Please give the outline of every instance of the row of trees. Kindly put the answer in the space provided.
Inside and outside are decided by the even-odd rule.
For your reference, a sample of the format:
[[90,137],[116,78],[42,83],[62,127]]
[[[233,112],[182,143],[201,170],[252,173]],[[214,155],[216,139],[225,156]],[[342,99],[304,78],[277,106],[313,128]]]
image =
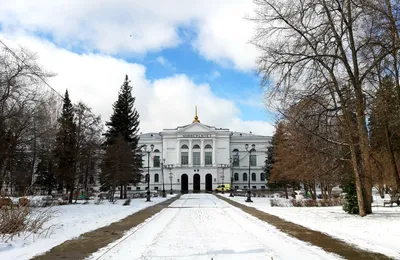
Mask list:
[[277,126],[277,132],[275,138],[275,164],[271,171],[271,179],[287,181],[300,181],[312,188],[317,182],[328,191],[331,186],[342,182],[355,183],[359,213],[362,216],[372,213],[372,188],[375,184],[382,192],[385,187],[395,194],[400,189],[399,156],[399,108],[400,100],[399,57],[400,37],[398,25],[400,20],[400,1],[384,0],[300,0],[296,1],[264,0],[254,0],[257,6],[255,17],[250,18],[258,25],[253,42],[262,52],[257,61],[260,74],[263,78],[263,85],[268,87],[268,98],[279,104],[277,108],[283,117]]
[[138,145],[139,116],[134,107],[134,99],[131,93],[132,89],[127,76],[122,86],[118,99],[113,107],[114,111],[110,121],[106,123],[108,130],[104,133],[104,127],[100,117],[92,112],[91,108],[82,102],[72,104],[68,92],[62,97],[47,85],[46,80],[54,75],[44,70],[37,62],[37,55],[23,48],[13,51],[7,48],[1,48],[0,53],[0,192],[15,195],[33,194],[38,188],[43,193],[51,194],[55,190],[61,193],[69,193],[69,201],[72,202],[74,191],[84,191],[89,192],[91,186],[100,180],[103,190],[112,190],[114,193],[117,186],[121,186],[121,196],[126,196],[126,187],[129,182],[137,183],[141,178],[141,155]]

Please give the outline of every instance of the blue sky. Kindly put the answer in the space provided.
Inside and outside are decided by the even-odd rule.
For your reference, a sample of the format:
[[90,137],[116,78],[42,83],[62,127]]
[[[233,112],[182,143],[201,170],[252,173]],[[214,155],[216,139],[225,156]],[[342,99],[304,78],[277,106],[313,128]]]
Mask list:
[[[266,110],[263,97],[264,90],[260,86],[260,78],[255,74],[257,51],[249,42],[253,33],[253,25],[243,18],[254,10],[251,1],[237,0],[195,0],[191,1],[175,0],[168,3],[158,0],[147,3],[140,1],[119,0],[111,2],[107,1],[99,1],[95,6],[75,0],[63,0],[57,1],[45,0],[35,4],[17,0],[7,0],[0,8],[0,38],[13,46],[22,45],[39,54],[39,63],[58,75],[50,80],[54,88],[62,92],[68,87],[73,98],[81,100],[87,103],[106,120],[111,112],[110,106],[125,74],[130,76],[137,98],[137,108],[140,112],[144,131],[160,131],[164,128],[169,128],[188,123],[193,113],[194,105],[198,105],[200,118],[207,124],[230,128],[237,131],[272,134],[273,130],[274,114]],[[34,7],[35,13],[30,12]]]

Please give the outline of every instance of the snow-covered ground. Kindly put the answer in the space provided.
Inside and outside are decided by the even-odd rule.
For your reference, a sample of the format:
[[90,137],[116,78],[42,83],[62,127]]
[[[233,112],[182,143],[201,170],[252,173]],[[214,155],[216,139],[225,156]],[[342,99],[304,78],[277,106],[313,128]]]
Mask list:
[[278,259],[341,259],[335,255],[326,252],[319,248],[293,238],[279,231],[272,226],[209,194],[189,194],[183,196],[178,200],[142,225],[131,230],[122,238],[93,254],[89,259],[121,259],[177,259],[182,260],[209,259],[240,259],[253,260]]
[[[39,237],[30,237],[26,239],[22,237],[16,238],[6,243],[0,241],[0,259],[29,259],[35,255],[45,252],[67,240],[75,238],[82,234],[99,228],[120,220],[138,211],[161,202],[166,198],[157,197],[152,199],[152,202],[145,202],[145,198],[137,199],[132,199],[131,205],[127,206],[122,206],[124,200],[119,200],[114,204],[104,200],[100,205],[95,205],[92,200],[88,205],[78,204],[51,207],[51,211],[54,211],[54,216],[50,221],[45,224],[44,229],[50,228]],[[49,208],[36,208],[33,210],[49,210]]]
[[[245,197],[238,197],[230,198],[228,193],[223,195],[228,198],[240,203],[253,207],[270,214],[275,215],[284,219],[311,229],[319,231],[340,239],[364,249],[385,254],[400,260],[400,207],[392,206],[383,207],[383,202],[379,196],[374,196],[373,214],[362,218],[356,215],[350,215],[344,212],[341,207],[270,207],[270,199],[266,198],[252,198],[253,203],[245,203]],[[281,199],[283,205],[285,199]]]

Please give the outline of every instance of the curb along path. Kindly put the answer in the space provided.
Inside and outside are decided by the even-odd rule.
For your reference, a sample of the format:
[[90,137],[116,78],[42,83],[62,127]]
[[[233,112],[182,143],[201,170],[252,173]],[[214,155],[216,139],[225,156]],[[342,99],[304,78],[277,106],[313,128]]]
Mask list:
[[180,194],[174,197],[162,202],[139,211],[119,221],[98,229],[82,234],[78,238],[69,240],[55,247],[41,255],[36,256],[31,259],[38,260],[45,260],[64,259],[71,260],[84,259],[107,245],[124,236],[125,232],[143,223],[147,219],[158,213],[165,208],[166,208],[173,202],[180,198]]
[[337,239],[323,233],[309,229],[304,227],[282,219],[278,217],[234,201],[219,195],[217,195],[218,198],[265,222],[275,227],[281,231],[295,238],[321,248],[328,252],[334,253],[349,260],[384,259],[393,259],[388,256],[381,254],[357,248],[339,239]]

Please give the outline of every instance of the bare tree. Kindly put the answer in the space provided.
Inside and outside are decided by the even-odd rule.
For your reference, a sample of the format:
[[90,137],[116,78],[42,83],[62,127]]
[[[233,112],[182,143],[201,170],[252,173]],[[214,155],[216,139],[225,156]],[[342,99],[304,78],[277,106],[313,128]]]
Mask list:
[[317,93],[321,96],[330,97],[327,109],[332,110],[339,110],[343,126],[345,127],[345,141],[341,144],[348,146],[356,183],[358,202],[361,216],[372,213],[372,182],[370,150],[366,119],[367,105],[366,94],[371,87],[368,81],[377,65],[392,53],[392,43],[375,31],[380,27],[375,22],[371,14],[372,7],[378,1],[369,1],[355,0],[342,0],[338,1],[320,0],[281,1],[275,0],[254,0],[257,5],[256,15],[253,19],[258,25],[253,42],[263,53],[258,59],[259,73],[264,76],[263,84],[273,83],[269,90],[271,95],[284,94],[284,101],[288,103],[295,102],[297,95]]

